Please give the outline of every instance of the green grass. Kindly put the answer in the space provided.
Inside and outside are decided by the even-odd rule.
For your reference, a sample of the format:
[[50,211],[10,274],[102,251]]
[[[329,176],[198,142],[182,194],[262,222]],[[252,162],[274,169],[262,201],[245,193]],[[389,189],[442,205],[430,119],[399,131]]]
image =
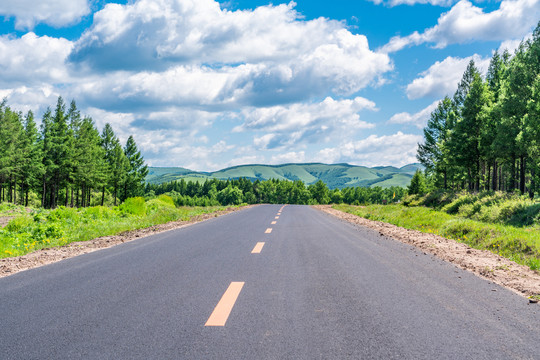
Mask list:
[[479,249],[486,249],[521,264],[527,265],[534,270],[540,270],[540,238],[539,234],[540,228],[538,224],[518,227],[505,224],[493,224],[465,218],[442,211],[436,210],[421,206],[408,207],[401,205],[370,205],[363,207],[344,205],[334,205],[335,209],[353,214],[368,219],[390,223],[401,227],[439,235],[465,243],[472,247]]
[[129,199],[120,206],[112,208],[99,206],[79,209],[60,207],[54,210],[45,210],[41,209],[29,211],[23,208],[9,209],[5,210],[0,206],[0,214],[15,216],[4,228],[0,229],[0,258],[19,256],[41,249],[64,245],[73,242],[90,240],[98,237],[118,234],[125,231],[139,229],[176,220],[188,220],[198,215],[216,212],[227,208],[223,206],[209,207],[175,207],[172,199],[165,194],[157,198],[147,201],[142,198],[135,198]]

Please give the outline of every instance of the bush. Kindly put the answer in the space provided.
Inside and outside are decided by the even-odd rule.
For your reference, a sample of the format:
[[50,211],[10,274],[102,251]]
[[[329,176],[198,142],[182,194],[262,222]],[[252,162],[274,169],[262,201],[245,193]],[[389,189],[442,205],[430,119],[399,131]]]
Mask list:
[[71,220],[76,218],[80,215],[79,214],[78,210],[74,208],[67,208],[63,206],[61,206],[49,212],[48,216],[47,214],[47,219],[50,221]]
[[96,220],[109,219],[114,217],[116,213],[115,212],[115,211],[110,208],[102,206],[94,206],[96,207],[92,207],[86,208],[81,211],[81,215],[85,218],[90,218],[88,219]]
[[143,216],[146,215],[146,205],[145,201],[143,197],[133,197],[135,198],[130,198],[126,199],[124,203],[119,206],[119,210],[123,213],[128,214],[139,216]]
[[163,194],[157,197],[158,200],[170,205],[175,206],[175,204],[173,200],[170,196]]
[[34,218],[29,215],[23,215],[14,218],[5,226],[5,230],[9,231],[10,232],[19,232],[24,229],[29,227],[34,224]]

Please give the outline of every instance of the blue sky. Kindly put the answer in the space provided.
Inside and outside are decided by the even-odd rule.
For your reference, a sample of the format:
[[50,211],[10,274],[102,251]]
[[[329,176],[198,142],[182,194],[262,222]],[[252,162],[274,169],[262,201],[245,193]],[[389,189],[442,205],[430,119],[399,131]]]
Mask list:
[[512,53],[522,39],[529,37],[540,18],[540,0],[460,0],[299,0],[295,2],[252,0],[141,0],[119,1],[91,0],[3,0],[0,7],[0,97],[5,97],[12,108],[25,112],[32,109],[40,118],[47,106],[54,106],[58,96],[75,101],[84,114],[92,117],[100,129],[109,121],[123,142],[132,134],[148,163],[153,166],[177,166],[209,171],[240,164],[304,162],[347,163],[367,166],[386,165],[402,166],[415,161],[417,143],[422,141],[422,129],[438,101],[446,95],[452,95],[468,62],[473,58],[481,70],[486,70],[493,51],[508,48]]

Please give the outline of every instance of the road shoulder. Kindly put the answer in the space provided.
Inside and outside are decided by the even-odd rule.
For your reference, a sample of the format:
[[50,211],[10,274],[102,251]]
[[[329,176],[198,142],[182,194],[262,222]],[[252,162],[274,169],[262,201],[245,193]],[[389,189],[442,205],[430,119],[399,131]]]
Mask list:
[[163,232],[177,229],[188,226],[220,216],[253,207],[253,205],[231,208],[213,213],[198,215],[187,221],[179,220],[142,229],[127,231],[118,235],[106,236],[83,242],[75,242],[59,247],[41,249],[23,256],[0,259],[0,278],[18,273],[18,272],[35,268],[60,261],[69,258],[99,250],[115,246],[119,244]]
[[422,250],[424,254],[428,253],[488,280],[505,287],[525,297],[540,296],[540,273],[536,272],[525,266],[519,264],[486,250],[474,249],[465,244],[433,234],[403,228],[390,224],[366,219],[334,209],[329,205],[318,205],[314,208],[356,225],[367,227],[379,232],[380,236],[388,237]]

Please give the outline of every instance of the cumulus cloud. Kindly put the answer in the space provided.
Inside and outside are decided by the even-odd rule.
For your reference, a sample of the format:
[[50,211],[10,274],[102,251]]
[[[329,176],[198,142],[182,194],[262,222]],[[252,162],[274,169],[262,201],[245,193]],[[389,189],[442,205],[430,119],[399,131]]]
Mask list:
[[[330,91],[342,95],[352,94],[369,85],[379,83],[383,74],[393,67],[388,55],[371,51],[365,36],[350,33],[343,23],[322,18],[303,22],[294,9],[294,4],[258,7],[254,10],[228,11],[220,8],[219,3],[211,0],[140,0],[126,5],[110,4],[95,14],[93,26],[77,41],[69,59],[74,66],[90,74],[95,72],[117,74],[113,91],[118,90],[120,98],[134,98],[149,94],[153,100],[178,94],[177,99],[202,98],[202,105],[211,102],[263,106],[324,96]],[[179,92],[167,92],[164,86],[158,85],[164,82]],[[123,81],[126,72],[133,74]]]
[[360,129],[373,128],[373,124],[361,120],[359,112],[365,110],[376,110],[375,104],[367,99],[359,97],[353,99],[335,100],[328,96],[323,102],[310,104],[300,103],[284,106],[277,106],[262,108],[251,108],[243,110],[240,115],[244,123],[232,130],[236,132],[255,131],[266,133],[254,138],[254,145],[260,149],[270,149],[288,147],[302,142],[309,143],[323,141],[337,134],[341,137],[349,136]]
[[396,134],[379,136],[373,135],[361,140],[347,142],[342,144],[338,147],[321,149],[318,154],[317,158],[322,162],[329,163],[348,162],[346,163],[368,166],[390,165],[400,167],[417,161],[416,156],[417,144],[422,141],[422,136],[397,132]]
[[7,99],[7,103],[13,110],[20,111],[24,113],[31,111],[36,115],[44,112],[48,106],[55,104],[60,93],[51,85],[44,84],[42,85],[32,87],[22,86],[14,88],[10,88],[0,89],[0,99]]
[[0,15],[7,17],[15,17],[15,27],[20,30],[27,29],[32,29],[37,23],[45,23],[57,27],[61,27],[79,22],[83,16],[89,14],[90,10],[88,0],[46,0],[41,1],[29,0],[2,0],[0,3]]
[[446,95],[452,96],[458,85],[469,62],[473,60],[481,73],[486,73],[489,66],[490,59],[481,57],[476,54],[470,57],[462,58],[448,57],[440,62],[438,61],[425,71],[419,74],[421,76],[413,80],[406,88],[407,97],[412,100],[424,97],[440,98]]
[[388,122],[390,123],[403,124],[408,124],[413,125],[420,129],[425,127],[430,117],[432,112],[438,107],[439,99],[425,108],[416,113],[412,114],[405,112],[398,113],[392,116]]
[[66,39],[60,38],[54,38],[46,36],[37,36],[35,33],[31,32],[24,35],[20,38],[13,38],[9,36],[0,36],[0,84],[8,84],[12,86],[15,84],[23,84],[26,86],[42,83],[52,83],[69,82],[70,78],[65,64],[65,60],[69,54],[72,48],[72,43]]
[[391,7],[399,5],[405,5],[426,4],[430,4],[436,6],[449,6],[455,3],[457,0],[385,0],[368,0],[378,5],[383,4]]
[[305,151],[301,151],[297,152],[291,151],[293,152],[289,152],[276,155],[272,156],[270,162],[272,164],[297,163],[300,163],[305,162],[306,157],[305,155]]
[[530,39],[532,39],[532,32],[526,35],[521,39],[515,39],[513,40],[511,39],[503,41],[499,47],[498,51],[501,55],[506,49],[510,54],[512,54],[517,50],[519,46],[522,41],[526,41]]
[[426,30],[422,33],[415,32],[409,36],[403,37],[397,36],[392,38],[389,43],[384,46],[381,51],[387,53],[398,51],[410,45],[418,45],[424,43],[434,43],[436,48],[443,48],[450,44],[458,44],[480,40],[487,41],[503,41],[509,39],[518,39],[524,37],[537,24],[540,17],[540,0],[502,0],[499,9],[486,13],[481,8],[474,6],[469,0],[461,0],[448,11],[439,17],[437,25]]

